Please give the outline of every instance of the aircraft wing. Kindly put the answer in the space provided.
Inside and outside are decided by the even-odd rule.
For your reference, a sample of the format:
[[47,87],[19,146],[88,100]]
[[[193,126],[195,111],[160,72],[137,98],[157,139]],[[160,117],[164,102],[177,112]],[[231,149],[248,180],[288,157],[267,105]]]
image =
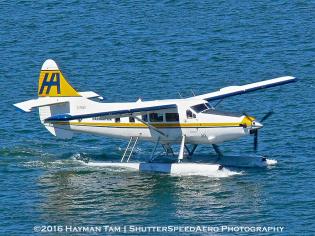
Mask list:
[[64,114],[60,114],[49,117],[44,121],[46,122],[63,121],[67,121],[81,119],[91,118],[101,116],[105,116],[109,118],[116,117],[128,116],[139,115],[144,114],[149,111],[154,111],[177,108],[177,104],[165,104],[167,105],[149,106],[136,108],[121,110],[117,110],[107,111],[95,113],[89,113],[76,115]]
[[285,77],[281,77],[273,79],[263,81],[244,85],[240,86],[233,86],[225,87],[221,89],[218,91],[206,94],[193,97],[189,98],[190,99],[198,99],[210,101],[219,100],[229,97],[242,94],[251,92],[262,89],[283,85],[289,83],[296,82],[297,78],[290,76],[283,76]]

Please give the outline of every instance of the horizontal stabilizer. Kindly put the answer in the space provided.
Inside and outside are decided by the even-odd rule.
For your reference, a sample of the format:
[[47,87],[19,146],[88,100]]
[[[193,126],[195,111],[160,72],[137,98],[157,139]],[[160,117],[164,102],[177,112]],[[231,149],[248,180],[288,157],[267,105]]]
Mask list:
[[[24,111],[25,112],[31,112],[32,109],[44,106],[54,105],[63,103],[71,101],[69,97],[58,97],[60,98],[52,97],[40,97],[36,99],[33,99],[18,103],[14,104],[14,106]],[[92,91],[88,91],[86,92],[79,92],[80,96],[83,98],[89,99],[90,98],[97,98],[101,100],[103,99],[103,97]]]
[[96,93],[92,91],[88,91],[84,92],[79,92],[79,95],[85,98],[97,98],[101,100],[103,100],[103,97]]
[[18,103],[14,104],[14,106],[26,112],[32,112],[30,111],[34,108],[45,106],[54,105],[69,102],[69,99],[65,98],[54,98],[47,97],[43,98],[33,99]]

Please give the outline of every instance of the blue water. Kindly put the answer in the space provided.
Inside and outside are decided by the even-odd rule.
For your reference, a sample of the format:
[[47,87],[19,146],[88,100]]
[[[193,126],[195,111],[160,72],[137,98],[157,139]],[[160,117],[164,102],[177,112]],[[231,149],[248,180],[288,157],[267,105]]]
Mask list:
[[[147,226],[184,225],[195,226],[199,225],[216,226],[225,225],[248,226],[284,226],[284,235],[315,235],[315,208],[314,105],[315,25],[314,20],[315,4],[311,1],[199,1],[140,1],[136,2],[70,1],[66,3],[59,1],[20,1],[0,2],[0,108],[0,235],[34,235],[33,226],[40,225],[138,225]],[[71,83],[80,91],[94,91],[104,96],[106,101],[135,101],[139,96],[145,100],[171,98],[178,98],[178,91],[184,96],[191,96],[191,90],[198,94],[213,91],[225,86],[243,84],[290,74],[299,78],[300,82],[225,100],[219,107],[224,110],[246,112],[259,118],[273,108],[275,114],[267,120],[260,134],[259,154],[267,155],[279,163],[274,167],[265,169],[236,169],[243,174],[226,178],[215,178],[191,176],[173,176],[89,168],[74,160],[76,155],[82,155],[97,161],[118,160],[126,141],[115,140],[102,137],[79,135],[68,141],[59,140],[49,134],[40,124],[37,112],[26,114],[16,109],[11,104],[36,97],[38,74],[42,63],[47,57],[56,60]],[[226,155],[252,155],[252,137],[247,137],[220,146]],[[210,147],[204,146],[198,149],[198,156],[206,157],[214,154]],[[143,157],[149,155],[153,145],[141,144],[138,150]],[[270,232],[263,235],[274,235]]]

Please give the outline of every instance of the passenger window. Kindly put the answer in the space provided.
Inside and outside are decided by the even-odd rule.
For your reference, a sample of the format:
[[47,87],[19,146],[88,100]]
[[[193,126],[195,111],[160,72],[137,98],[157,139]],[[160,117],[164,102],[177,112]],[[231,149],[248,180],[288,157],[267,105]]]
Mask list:
[[150,120],[150,122],[163,122],[163,114],[159,113],[151,113],[149,114]]
[[165,115],[167,123],[168,122],[178,122],[179,120],[179,114],[177,113],[166,113]]
[[115,118],[115,123],[120,123],[120,118]]
[[133,117],[129,117],[129,121],[130,123],[134,123],[135,122],[135,118]]
[[196,118],[196,115],[194,113],[193,114],[191,110],[186,110],[186,115],[188,119]]
[[142,120],[146,122],[148,121],[148,117],[146,113],[145,115],[142,115]]

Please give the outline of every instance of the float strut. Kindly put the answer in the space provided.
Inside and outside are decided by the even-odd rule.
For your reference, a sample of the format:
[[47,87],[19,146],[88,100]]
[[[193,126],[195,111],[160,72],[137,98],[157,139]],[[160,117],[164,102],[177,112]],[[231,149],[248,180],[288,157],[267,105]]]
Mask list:
[[161,136],[159,136],[156,142],[153,150],[150,157],[149,162],[151,162],[152,161],[156,150],[159,143],[160,137]]
[[219,148],[219,146],[215,144],[212,144],[213,147],[215,151],[218,156],[218,158],[224,157],[223,156],[223,155]]
[[182,158],[183,160],[184,155],[185,141],[186,136],[184,134],[182,137],[180,149],[178,157],[178,162],[181,162]]
[[187,150],[190,157],[193,156],[194,153],[198,145],[196,144],[194,144],[191,151],[190,149],[189,149],[187,145],[185,145],[186,150]]
[[169,156],[169,154],[172,154],[173,158],[175,156],[172,148],[169,144],[162,144],[162,146],[164,149],[167,156]]

